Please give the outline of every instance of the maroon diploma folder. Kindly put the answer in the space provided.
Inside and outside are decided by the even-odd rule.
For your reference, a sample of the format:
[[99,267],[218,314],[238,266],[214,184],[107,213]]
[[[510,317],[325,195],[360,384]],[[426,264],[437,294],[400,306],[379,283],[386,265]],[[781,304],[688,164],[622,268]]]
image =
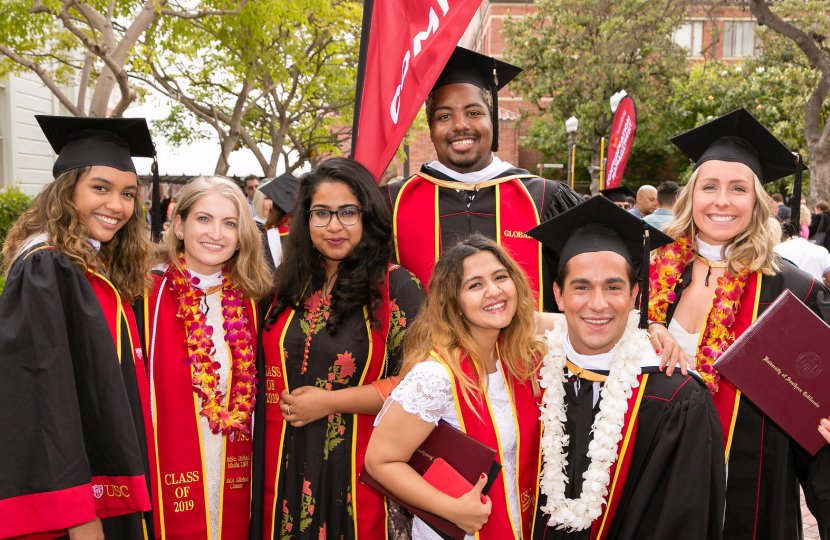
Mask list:
[[[444,460],[439,466],[448,465],[472,485],[476,484],[482,472],[488,472],[488,481],[481,493],[486,494],[501,469],[495,450],[483,444],[442,420],[410,458],[409,464],[417,473],[423,476],[435,461]],[[465,532],[451,522],[439,516],[404,503],[390,493],[369,475],[364,468],[360,473],[359,478],[361,482],[401,505],[424,521],[444,539],[463,540]],[[436,477],[434,470],[429,481],[439,489],[449,493],[458,483],[456,474],[446,474],[447,485],[445,489],[440,485],[440,477]]]
[[813,456],[827,443],[816,430],[820,418],[830,416],[830,327],[790,292],[785,290],[768,308],[715,362],[714,367],[779,426]]

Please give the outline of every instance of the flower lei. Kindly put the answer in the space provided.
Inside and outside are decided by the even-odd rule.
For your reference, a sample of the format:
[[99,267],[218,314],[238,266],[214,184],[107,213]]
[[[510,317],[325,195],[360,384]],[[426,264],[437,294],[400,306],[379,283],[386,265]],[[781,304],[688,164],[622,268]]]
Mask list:
[[191,365],[193,391],[200,397],[202,409],[200,415],[207,418],[212,433],[232,436],[237,432],[250,436],[256,392],[256,370],[253,351],[253,337],[249,330],[249,322],[244,310],[244,294],[223,275],[221,301],[225,341],[231,356],[231,377],[234,382],[228,407],[224,407],[225,396],[218,388],[220,363],[214,361],[215,347],[212,338],[213,330],[199,306],[205,293],[194,286],[200,280],[189,275],[184,259],[180,258],[181,271],[172,264],[168,269],[172,291],[178,301],[177,317],[183,322],[189,356],[184,361]]
[[[696,358],[697,370],[711,393],[717,393],[720,374],[714,369],[713,364],[720,356],[735,340],[734,331],[731,330],[740,307],[740,301],[750,273],[745,269],[735,276],[728,270],[718,279],[714,299],[706,320]],[[651,296],[649,307],[649,320],[665,325],[668,306],[677,300],[677,296],[674,290],[682,274],[696,256],[689,236],[679,237],[674,243],[658,248],[650,271],[649,284]]]
[[550,515],[549,524],[572,531],[587,529],[600,516],[608,494],[608,485],[610,481],[610,468],[617,460],[618,444],[621,439],[624,421],[632,389],[638,387],[643,349],[650,346],[646,332],[637,328],[639,317],[636,313],[630,315],[625,333],[614,349],[615,353],[609,365],[609,375],[600,393],[600,409],[592,426],[593,438],[589,445],[587,456],[592,461],[583,476],[582,490],[579,499],[569,499],[564,495],[568,479],[565,473],[569,436],[565,433],[566,411],[564,385],[567,381],[564,368],[566,359],[563,345],[565,340],[565,321],[558,320],[553,331],[546,332],[548,351],[540,370],[541,385],[545,390],[541,412],[544,433],[541,443],[544,459],[540,488],[547,497],[547,504],[540,509]]

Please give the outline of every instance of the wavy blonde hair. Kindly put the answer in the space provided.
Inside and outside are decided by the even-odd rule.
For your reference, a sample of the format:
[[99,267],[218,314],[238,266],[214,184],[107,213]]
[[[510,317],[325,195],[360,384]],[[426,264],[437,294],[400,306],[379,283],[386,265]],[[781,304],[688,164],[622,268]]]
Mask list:
[[[455,378],[459,381],[465,402],[473,409],[472,398],[474,393],[484,394],[487,387],[487,373],[479,349],[461,312],[459,298],[463,276],[463,262],[469,257],[481,252],[491,252],[507,270],[515,286],[517,295],[517,310],[510,324],[500,332],[499,351],[508,373],[517,380],[523,382],[530,380],[535,394],[540,392],[536,372],[545,351],[545,344],[535,336],[535,302],[533,293],[524,274],[515,261],[495,242],[479,234],[474,234],[444,252],[435,266],[424,305],[405,338],[404,360],[401,372],[402,377],[418,363],[429,359],[433,350],[446,362]],[[461,366],[462,355],[466,352],[479,378],[474,380],[463,373]]]
[[[262,299],[272,290],[273,278],[264,258],[261,235],[249,211],[246,197],[240,188],[231,180],[223,177],[214,176],[194,178],[178,193],[178,201],[170,220],[174,222],[177,216],[182,222],[186,221],[192,208],[199,200],[208,195],[215,194],[223,196],[232,202],[238,214],[238,235],[239,247],[226,263],[228,279],[238,287],[248,296],[256,300]],[[175,227],[171,226],[165,233],[157,255],[159,262],[168,263],[181,269],[178,254],[184,251],[184,241],[176,238]]]
[[90,269],[103,275],[112,283],[124,300],[130,302],[137,296],[141,295],[148,282],[150,244],[148,227],[141,215],[140,201],[135,201],[133,215],[109,242],[103,243],[97,252],[90,243],[88,233],[74,203],[74,195],[77,183],[92,167],[82,167],[63,172],[37,196],[31,207],[22,214],[7,235],[3,248],[3,273],[7,276],[14,261],[34,236],[46,233],[49,243],[66,256],[84,272]]
[[[733,238],[723,246],[724,254],[730,273],[736,274],[745,269],[754,272],[760,271],[768,275],[774,275],[779,269],[778,258],[773,249],[780,239],[782,232],[780,224],[772,214],[768,203],[769,197],[757,176],[753,173],[753,185],[756,198],[749,223],[746,229]],[[675,239],[685,235],[689,236],[696,242],[697,229],[693,219],[693,192],[701,167],[697,167],[681,191],[673,207],[675,217],[664,229],[665,233]],[[726,249],[730,245],[732,249],[726,257]]]

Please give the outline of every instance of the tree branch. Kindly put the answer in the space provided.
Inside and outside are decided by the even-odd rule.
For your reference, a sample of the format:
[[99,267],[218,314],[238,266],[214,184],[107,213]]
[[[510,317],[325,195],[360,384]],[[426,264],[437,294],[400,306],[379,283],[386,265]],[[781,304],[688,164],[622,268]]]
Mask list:
[[826,122],[823,129],[820,124],[821,120],[820,111],[830,92],[830,56],[822,51],[818,43],[803,31],[771,11],[766,1],[760,0],[750,0],[750,9],[759,24],[768,26],[771,30],[792,40],[806,56],[811,66],[821,72],[821,80],[811,94],[805,109],[805,136],[808,142],[822,146],[830,141],[830,122]]
[[81,117],[85,115],[84,111],[79,109],[60,88],[44,69],[40,65],[30,61],[7,48],[5,45],[0,44],[0,53],[6,56],[14,62],[34,72],[41,80],[44,84],[58,99],[62,105],[68,109],[71,114]]
[[190,20],[202,18],[209,16],[238,15],[247,2],[247,0],[240,0],[239,6],[232,10],[200,10],[192,13],[190,12],[168,8],[163,8],[160,12],[164,15],[171,16],[187,20]]

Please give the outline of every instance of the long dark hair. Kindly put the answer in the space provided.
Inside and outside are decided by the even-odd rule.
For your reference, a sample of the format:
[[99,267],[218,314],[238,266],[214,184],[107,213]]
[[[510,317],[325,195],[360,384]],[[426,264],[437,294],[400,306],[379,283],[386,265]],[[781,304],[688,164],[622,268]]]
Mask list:
[[331,158],[322,162],[301,178],[300,193],[294,209],[283,261],[277,271],[274,305],[265,322],[269,326],[275,322],[278,314],[288,307],[298,309],[312,293],[322,287],[325,280],[325,267],[323,257],[313,246],[310,235],[308,214],[313,196],[320,185],[327,182],[339,182],[347,185],[359,202],[363,229],[360,241],[350,254],[340,262],[335,285],[332,291],[331,314],[326,323],[327,331],[334,333],[338,324],[346,314],[367,306],[370,320],[376,324],[374,313],[380,302],[379,288],[384,281],[387,265],[393,254],[390,213],[372,176],[367,169],[357,162],[346,158]]

